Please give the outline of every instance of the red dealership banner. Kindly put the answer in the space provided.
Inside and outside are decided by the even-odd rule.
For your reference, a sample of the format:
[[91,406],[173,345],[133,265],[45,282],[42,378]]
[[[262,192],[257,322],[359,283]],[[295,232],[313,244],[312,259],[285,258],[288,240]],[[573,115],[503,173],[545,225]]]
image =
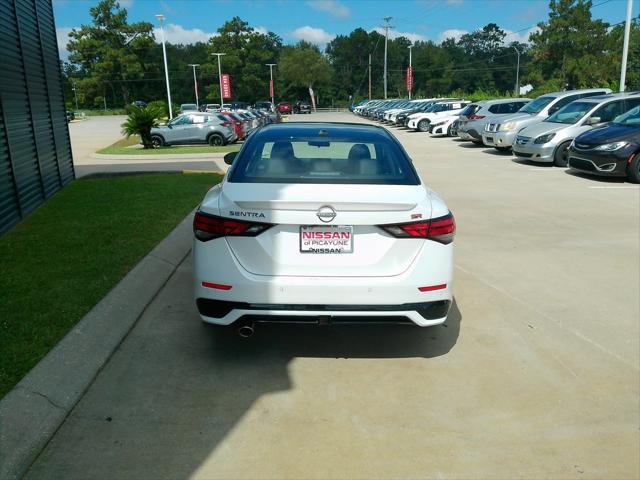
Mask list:
[[270,97],[274,97],[274,87],[273,80],[270,80],[269,87],[269,95]]
[[408,91],[411,92],[413,87],[413,70],[411,66],[407,68],[406,77],[406,86]]
[[231,98],[230,76],[227,74],[222,74],[221,79],[222,90],[222,94],[223,98]]

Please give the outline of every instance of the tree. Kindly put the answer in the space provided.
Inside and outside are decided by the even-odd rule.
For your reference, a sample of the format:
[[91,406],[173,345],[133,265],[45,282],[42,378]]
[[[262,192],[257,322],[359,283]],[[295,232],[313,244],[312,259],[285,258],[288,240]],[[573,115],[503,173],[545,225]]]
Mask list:
[[77,64],[83,70],[91,75],[82,81],[87,90],[100,90],[107,86],[112,89],[119,88],[124,106],[130,102],[130,81],[142,79],[149,66],[147,62],[149,54],[154,47],[154,39],[151,23],[145,22],[127,23],[127,9],[121,8],[117,0],[100,0],[96,6],[90,8],[92,25],[83,25],[78,29],[74,29],[69,33],[70,40],[68,46],[70,62]]
[[299,43],[293,46],[284,46],[278,63],[280,75],[280,84],[284,89],[286,96],[293,97],[302,98],[306,96],[309,88],[328,86],[332,77],[332,71],[331,67],[317,46],[301,40]]
[[609,25],[601,20],[592,20],[591,15],[592,0],[551,0],[549,4],[550,11],[548,23],[538,23],[539,31],[531,34],[530,39],[532,43],[531,53],[533,57],[532,72],[525,78],[543,89],[559,86],[564,89],[571,89],[583,87],[594,87],[610,85],[615,81],[615,61],[607,50],[609,44],[608,31]]
[[158,120],[164,116],[164,112],[159,106],[153,105],[146,107],[139,107],[135,105],[127,106],[128,114],[127,120],[122,124],[122,133],[128,138],[133,135],[140,135],[143,144],[143,148],[148,149],[153,148],[153,144],[150,131],[159,125]]
[[[220,52],[226,54],[222,59],[222,73],[230,73],[232,84],[232,98],[250,102],[269,97],[269,70],[266,63],[276,63],[277,57],[282,45],[282,40],[272,32],[264,34],[257,31],[239,17],[234,17],[222,25],[218,30],[219,35],[211,38],[209,42],[209,53]],[[201,70],[217,77],[217,60],[214,56]],[[219,99],[218,81],[210,86],[207,98],[214,101]]]

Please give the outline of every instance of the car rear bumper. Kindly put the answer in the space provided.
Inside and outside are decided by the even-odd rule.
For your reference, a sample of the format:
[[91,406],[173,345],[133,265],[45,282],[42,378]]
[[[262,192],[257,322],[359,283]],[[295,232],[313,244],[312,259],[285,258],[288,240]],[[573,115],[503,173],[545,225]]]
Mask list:
[[[425,240],[425,244],[409,268],[399,275],[379,277],[334,276],[310,277],[287,275],[257,275],[249,272],[242,267],[229,248],[226,239],[222,238],[206,242],[194,241],[193,256],[195,297],[198,303],[207,307],[199,309],[204,322],[228,325],[247,315],[294,317],[312,317],[327,316],[335,318],[350,317],[391,317],[408,319],[419,326],[436,325],[445,321],[449,302],[444,309],[442,301],[451,302],[453,282],[453,246]],[[235,307],[219,316],[212,316],[210,308],[215,305],[204,300],[224,302]],[[206,286],[211,284],[229,286],[226,290]],[[431,287],[426,291],[420,291],[418,287]],[[439,317],[438,311],[445,313]]]
[[281,304],[255,304],[232,302],[202,298],[197,298],[196,304],[201,317],[207,323],[230,325],[239,321],[249,321],[269,323],[334,323],[343,324],[412,323],[421,326],[431,326],[445,323],[451,303],[451,300],[444,300],[414,304],[392,305],[317,305]]

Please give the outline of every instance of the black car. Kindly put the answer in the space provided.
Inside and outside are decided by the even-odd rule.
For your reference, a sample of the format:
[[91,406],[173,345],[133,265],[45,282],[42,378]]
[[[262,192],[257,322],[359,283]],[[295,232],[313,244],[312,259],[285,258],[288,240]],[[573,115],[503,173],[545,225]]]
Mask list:
[[293,109],[294,113],[303,114],[310,114],[311,112],[311,106],[306,102],[300,101],[295,104]]
[[636,106],[610,123],[600,128],[596,128],[582,134],[575,138],[568,150],[568,164],[571,169],[592,174],[616,177],[627,177],[632,183],[640,183],[640,106]]

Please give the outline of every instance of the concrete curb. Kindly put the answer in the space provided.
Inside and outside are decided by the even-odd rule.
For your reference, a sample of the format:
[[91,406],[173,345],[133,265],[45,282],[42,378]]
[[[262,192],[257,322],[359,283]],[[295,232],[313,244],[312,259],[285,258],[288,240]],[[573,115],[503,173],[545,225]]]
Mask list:
[[149,154],[117,155],[94,153],[90,154],[90,158],[105,160],[171,160],[204,159],[223,159],[225,154],[229,152],[222,153],[193,153],[177,154],[173,155],[169,154]]
[[193,211],[163,240],[126,275],[6,396],[0,402],[0,478],[4,480],[21,478],[83,395],[94,379],[133,327],[146,308],[191,250]]

